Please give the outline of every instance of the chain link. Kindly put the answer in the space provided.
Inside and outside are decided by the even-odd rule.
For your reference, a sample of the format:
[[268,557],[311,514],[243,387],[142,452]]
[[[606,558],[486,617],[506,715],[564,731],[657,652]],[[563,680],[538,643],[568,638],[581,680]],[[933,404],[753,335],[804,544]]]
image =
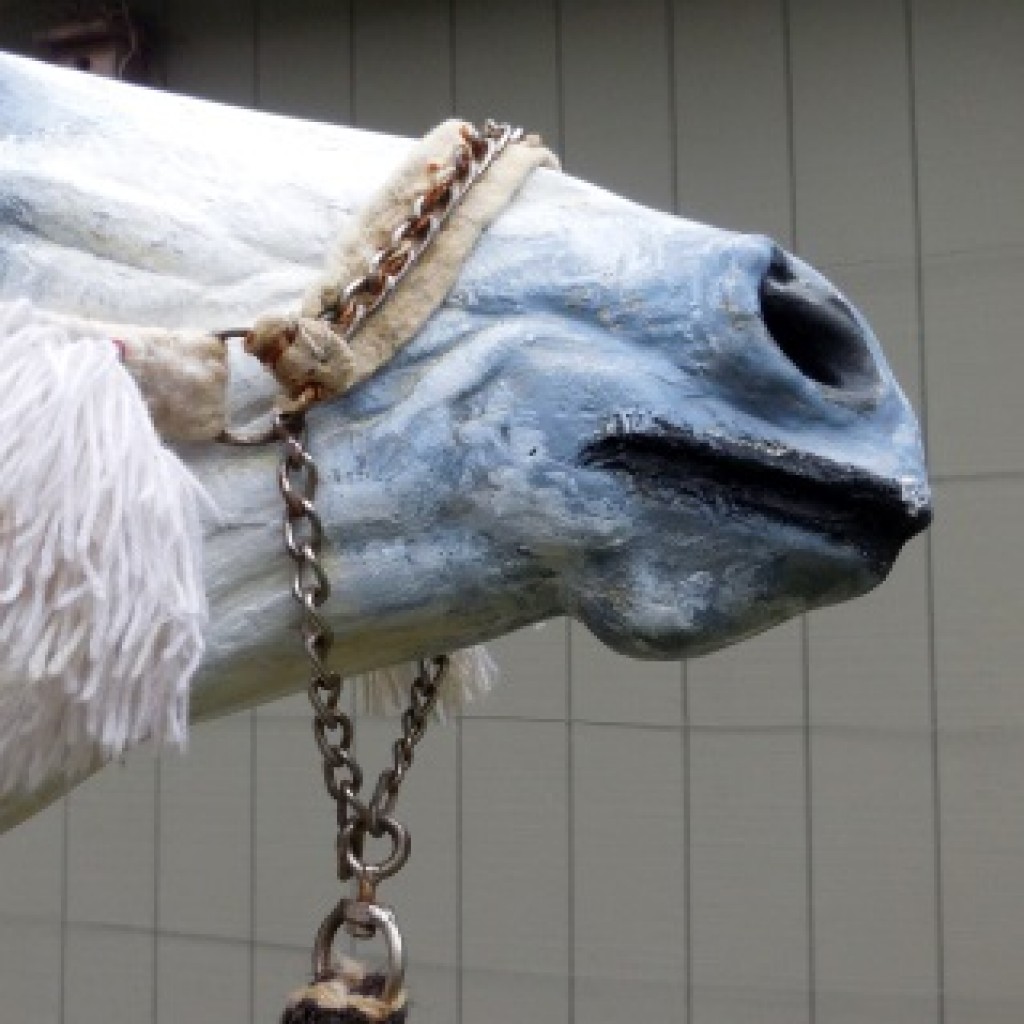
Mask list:
[[433,184],[415,197],[411,212],[392,232],[389,240],[370,260],[367,272],[344,287],[325,289],[321,295],[322,309],[320,317],[329,321],[347,338],[351,337],[366,318],[376,310],[414,265],[469,189],[508,145],[522,139],[522,129],[488,119],[481,131],[466,123],[461,130],[461,142],[454,148],[448,165],[434,168]]
[[[352,750],[355,734],[353,720],[341,707],[343,680],[340,674],[328,670],[326,662],[333,644],[333,633],[319,611],[330,595],[330,585],[320,559],[324,533],[315,502],[318,474],[316,465],[306,446],[305,416],[278,414],[274,425],[283,446],[277,481],[285,506],[284,525],[285,547],[295,566],[291,593],[302,609],[301,632],[312,669],[307,693],[314,713],[313,734],[321,756],[325,788],[337,804],[338,838],[338,876],[341,881],[357,879],[360,901],[373,902],[378,884],[401,869],[410,854],[410,834],[393,816],[400,790],[413,762],[415,749],[425,733],[449,662],[446,655],[420,662],[418,674],[410,688],[410,703],[401,716],[401,734],[392,747],[392,765],[381,772],[369,801],[362,800],[363,771]],[[391,851],[383,861],[369,862],[363,853],[366,836],[390,839]]]
[[[431,165],[432,183],[415,196],[410,214],[392,230],[387,242],[373,254],[363,275],[346,284],[328,285],[321,290],[319,319],[327,322],[346,341],[350,340],[363,322],[381,306],[433,241],[464,196],[508,146],[523,139],[523,129],[488,119],[480,130],[466,123],[460,127],[461,140],[453,149],[447,165]],[[278,435],[274,425],[251,434],[239,434],[226,425],[217,439],[224,443],[247,446],[271,443]],[[290,410],[304,410],[327,395],[321,383],[305,381],[298,395],[291,395]],[[271,369],[280,361],[285,347],[295,343],[297,331],[284,332],[270,349],[252,352]],[[213,332],[222,342],[238,337],[250,343],[254,332],[246,327]],[[316,575],[318,594],[328,585],[315,563],[306,563],[303,573]],[[290,553],[296,545],[291,524],[285,530]],[[300,594],[306,590],[306,577],[297,585]],[[299,469],[297,464],[289,467],[289,472]]]

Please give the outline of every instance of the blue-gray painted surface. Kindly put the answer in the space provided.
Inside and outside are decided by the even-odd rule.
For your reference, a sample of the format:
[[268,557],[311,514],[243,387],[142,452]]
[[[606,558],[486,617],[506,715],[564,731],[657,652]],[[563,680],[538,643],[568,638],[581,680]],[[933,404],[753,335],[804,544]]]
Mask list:
[[[743,483],[750,466],[768,467],[771,478],[819,476],[878,485],[912,518],[923,514],[929,494],[916,420],[866,322],[852,311],[872,383],[830,386],[805,374],[773,338],[762,318],[759,288],[778,249],[767,238],[727,232],[643,208],[569,176],[538,171],[477,246],[443,307],[415,340],[372,380],[310,416],[323,482],[320,499],[331,543],[328,568],[336,587],[328,614],[339,630],[339,657],[353,671],[474,642],[565,612],[579,619],[614,648],[645,658],[701,653],[753,634],[808,608],[855,596],[883,579],[903,535],[880,551],[863,542],[874,526],[869,516],[849,537],[811,519],[780,514],[775,498]],[[0,299],[27,297],[46,307],[106,319],[209,327],[232,326],[270,308],[293,308],[336,233],[408,148],[402,140],[250,113],[134,90],[0,56]],[[224,510],[206,539],[208,589],[212,610],[209,656],[194,689],[198,718],[252,705],[295,687],[297,661],[274,475],[275,453],[205,446],[182,452]],[[587,457],[601,441],[658,442],[668,437],[728,455],[737,480],[687,488],[685,466],[667,466],[664,452],[640,466]],[[270,405],[271,389],[259,370],[237,358],[231,416],[240,423]],[[791,275],[833,306],[846,304],[813,269],[789,257]]]

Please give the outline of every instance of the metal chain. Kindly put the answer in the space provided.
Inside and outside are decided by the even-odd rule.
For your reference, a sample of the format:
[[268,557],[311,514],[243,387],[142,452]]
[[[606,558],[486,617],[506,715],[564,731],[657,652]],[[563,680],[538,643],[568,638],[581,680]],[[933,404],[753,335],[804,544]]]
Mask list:
[[[431,167],[434,182],[415,197],[410,214],[392,230],[388,240],[369,260],[366,272],[344,286],[340,284],[322,289],[318,318],[329,322],[345,340],[350,340],[366,318],[376,311],[418,261],[468,191],[508,146],[523,139],[523,129],[488,119],[481,131],[466,123],[460,129],[462,141],[454,147],[448,165]],[[226,426],[217,439],[233,445],[260,445],[274,441],[278,435],[276,421],[273,425],[254,434],[239,434]],[[291,408],[304,410],[322,397],[320,385],[310,384]],[[234,338],[250,339],[253,333],[248,327],[213,332],[223,343]],[[270,368],[281,358],[282,350],[276,347],[253,353]],[[285,346],[293,344],[297,335],[291,332],[282,336],[281,341]]]
[[[369,938],[382,931],[389,952],[384,998],[392,998],[401,987],[405,964],[403,941],[391,910],[376,903],[377,886],[402,868],[412,851],[409,830],[393,816],[400,791],[414,760],[415,749],[425,733],[449,665],[447,655],[419,662],[419,673],[411,685],[409,705],[401,716],[401,734],[392,745],[391,766],[381,771],[369,801],[362,799],[363,771],[353,751],[354,721],[340,706],[344,679],[326,667],[334,635],[320,612],[332,589],[320,558],[325,530],[315,505],[319,469],[307,448],[305,405],[298,411],[276,413],[271,430],[242,438],[225,429],[221,439],[234,443],[260,444],[277,438],[283,445],[277,480],[284,503],[284,543],[295,567],[291,591],[302,610],[301,634],[312,669],[307,693],[314,712],[313,733],[322,758],[324,785],[337,806],[337,875],[341,882],[356,880],[356,899],[341,899],[320,924],[313,946],[313,976],[318,981],[333,975],[332,946],[338,928],[343,925],[357,938]],[[343,288],[323,290],[320,315],[347,339],[387,298],[433,240],[464,195],[507,146],[523,137],[520,129],[488,120],[481,132],[466,124],[448,165],[431,167],[434,182],[414,199],[411,214],[391,232],[389,241],[370,260],[367,272]],[[382,861],[371,861],[364,855],[365,837],[390,839],[391,851]],[[248,330],[220,331],[219,338],[249,337]]]
[[[324,972],[329,961],[329,946],[339,920],[346,924],[352,934],[365,939],[376,933],[374,918],[366,913],[367,906],[376,904],[377,885],[401,869],[411,852],[410,832],[393,817],[400,790],[414,759],[414,751],[426,731],[449,662],[446,655],[420,662],[418,675],[411,685],[409,705],[401,716],[401,734],[392,747],[392,765],[381,772],[369,802],[361,798],[363,771],[352,750],[355,733],[352,719],[341,707],[343,680],[339,673],[329,671],[326,662],[333,644],[333,633],[319,611],[330,595],[330,584],[320,558],[324,533],[322,522],[314,504],[318,480],[317,465],[306,447],[307,431],[303,414],[277,414],[274,428],[283,445],[277,480],[284,503],[284,542],[295,568],[291,591],[302,610],[301,630],[304,648],[313,668],[307,692],[314,712],[313,733],[321,755],[325,787],[337,805],[337,866],[339,881],[356,880],[358,890],[353,913],[346,917],[345,900],[322,923],[314,951],[314,973]],[[363,856],[365,837],[389,838],[392,850],[383,861],[371,862]]]
[[367,272],[343,288],[323,290],[321,316],[336,326],[346,339],[351,337],[366,318],[376,310],[414,265],[466,193],[506,147],[522,138],[522,129],[488,119],[480,131],[466,123],[461,130],[462,142],[455,146],[448,165],[434,168],[434,183],[415,198],[410,215],[392,231],[389,241],[370,260]]

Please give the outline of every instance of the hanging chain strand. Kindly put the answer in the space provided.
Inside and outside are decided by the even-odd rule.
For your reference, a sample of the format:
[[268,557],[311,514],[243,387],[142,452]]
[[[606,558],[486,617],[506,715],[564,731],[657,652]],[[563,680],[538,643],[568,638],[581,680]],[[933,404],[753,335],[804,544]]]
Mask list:
[[[410,687],[410,703],[401,716],[401,735],[392,746],[392,765],[381,772],[369,802],[362,799],[363,772],[353,753],[354,727],[352,719],[341,707],[343,680],[339,673],[329,671],[326,665],[333,643],[333,632],[319,611],[330,595],[330,584],[320,559],[324,527],[315,506],[319,470],[306,446],[307,432],[304,414],[278,414],[274,428],[283,445],[277,480],[284,503],[284,542],[295,567],[291,593],[302,609],[301,638],[312,669],[307,693],[314,712],[313,733],[321,755],[325,787],[337,806],[337,852],[339,881],[356,880],[357,900],[342,900],[321,925],[314,948],[314,976],[328,975],[331,971],[330,945],[341,923],[357,938],[370,938],[381,927],[388,936],[389,952],[402,943],[389,911],[376,905],[377,885],[400,870],[410,855],[411,841],[408,830],[393,817],[401,787],[412,765],[415,748],[424,735],[438,700],[441,683],[449,664],[446,655],[419,663],[419,673]],[[390,839],[391,851],[383,861],[371,862],[363,857],[366,836]]]
[[[398,797],[438,701],[441,685],[449,666],[446,655],[420,662],[418,674],[411,684],[409,704],[401,717],[401,734],[392,745],[391,765],[381,772],[369,801],[362,796],[363,771],[353,751],[354,721],[341,707],[344,680],[340,674],[326,667],[333,644],[333,631],[320,613],[332,590],[320,557],[325,533],[315,503],[319,469],[307,447],[306,407],[319,396],[306,387],[306,400],[276,414],[271,431],[242,438],[225,429],[223,440],[253,445],[277,438],[282,444],[277,483],[284,502],[284,543],[295,568],[290,591],[302,610],[300,635],[312,668],[307,692],[314,713],[313,732],[321,756],[324,785],[336,804],[338,880],[356,882],[356,898],[342,898],[323,920],[314,939],[312,962],[314,982],[335,978],[332,945],[341,926],[361,940],[383,933],[389,958],[381,997],[388,1001],[397,997],[404,981],[405,949],[393,912],[377,902],[377,887],[403,867],[412,850],[409,832],[394,816]],[[375,254],[364,274],[343,288],[321,294],[321,316],[347,339],[379,307],[419,259],[467,191],[507,146],[522,138],[521,130],[489,121],[481,132],[464,125],[448,166],[432,166],[433,183],[415,198],[410,215],[392,231],[389,241]],[[363,853],[367,837],[390,840],[390,851],[382,861],[372,861]],[[280,359],[281,352],[274,346],[254,352],[261,358]],[[221,339],[239,335],[251,341],[250,331],[226,331]]]

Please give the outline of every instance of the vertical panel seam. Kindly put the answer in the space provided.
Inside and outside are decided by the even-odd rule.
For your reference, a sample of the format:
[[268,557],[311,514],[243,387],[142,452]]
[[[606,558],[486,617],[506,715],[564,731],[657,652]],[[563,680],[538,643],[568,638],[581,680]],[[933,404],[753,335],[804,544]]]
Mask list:
[[563,0],[553,0],[554,13],[556,106],[556,126],[559,154],[563,162],[567,162],[565,120],[564,55],[564,19]]
[[154,773],[154,800],[153,839],[154,843],[153,864],[152,928],[151,943],[152,971],[151,1005],[151,1015],[153,1024],[158,1024],[159,1016],[159,944],[160,922],[160,901],[162,809],[162,757],[158,755],[155,760]]
[[670,197],[672,212],[678,214],[680,189],[679,173],[677,91],[676,56],[676,33],[675,0],[665,0],[667,78],[668,82],[668,112],[670,147],[669,153]]
[[[933,534],[928,530],[925,540],[928,682],[932,781],[933,855],[935,922],[936,1015],[938,1024],[944,1024],[946,1015],[944,879],[943,875],[941,757],[935,616],[934,553]],[[920,411],[924,444],[928,448],[930,422],[928,400],[923,257],[923,223],[920,189],[920,164],[913,0],[904,0],[904,8],[911,182],[911,204],[914,239],[914,298],[917,323]]]
[[258,733],[258,711],[254,708],[250,713],[250,734],[249,779],[250,792],[249,809],[250,816],[249,827],[249,842],[250,846],[248,899],[249,905],[249,930],[247,956],[249,1016],[249,1021],[255,1021],[256,987],[257,894],[258,847],[257,842],[258,816],[257,793]]
[[686,1024],[693,1024],[693,966],[692,943],[692,866],[691,843],[691,766],[688,662],[683,660],[680,667],[681,679],[681,748],[682,763],[683,864],[684,957],[685,1017]]
[[356,42],[357,16],[355,0],[350,0],[348,10],[349,18],[349,123],[352,127],[356,124],[357,110],[357,80],[356,57]]
[[569,1024],[576,1024],[576,949],[575,830],[576,826],[574,780],[573,671],[572,619],[566,615],[565,624],[565,709],[566,749],[567,835],[567,1013]]
[[59,1024],[66,1024],[66,1001],[68,926],[68,866],[69,800],[66,794],[62,799],[62,834],[60,876],[60,927],[58,1017]]
[[464,718],[461,711],[456,719],[455,776],[456,774],[455,855],[456,885],[456,941],[455,956],[456,978],[456,1024],[463,1024],[464,1004],[464,884],[463,875],[464,853],[464,759],[463,754]]
[[806,614],[801,617],[801,663],[803,682],[803,748],[804,770],[806,900],[808,963],[808,1003],[810,1024],[814,1024],[817,1014],[816,938],[813,812],[813,765],[812,761],[813,739],[811,723],[810,616]]
[[783,77],[785,100],[788,193],[789,205],[789,243],[796,250],[798,235],[797,207],[795,120],[795,105],[792,67],[791,26],[792,22],[790,0],[780,0],[780,10],[782,22],[782,39]]
[[455,115],[458,101],[457,84],[457,51],[456,34],[457,4],[456,0],[448,0],[449,74],[449,109],[451,116]]

